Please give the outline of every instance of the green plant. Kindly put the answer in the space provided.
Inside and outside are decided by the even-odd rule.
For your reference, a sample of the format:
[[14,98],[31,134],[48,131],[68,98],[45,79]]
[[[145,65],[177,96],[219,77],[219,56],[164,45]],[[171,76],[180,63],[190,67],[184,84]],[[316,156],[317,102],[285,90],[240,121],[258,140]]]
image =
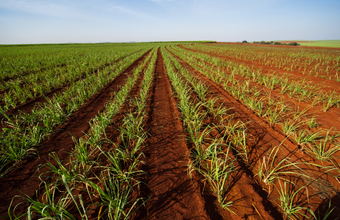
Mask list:
[[144,136],[143,135],[144,131],[142,125],[145,112],[142,112],[141,115],[135,115],[132,113],[130,113],[124,118],[122,127],[119,128],[120,132],[129,139],[132,140],[138,137]]
[[98,178],[99,184],[92,181],[87,181],[93,190],[91,191],[101,199],[96,205],[101,208],[99,213],[98,219],[103,218],[111,220],[129,219],[134,212],[134,208],[137,206],[138,202],[143,200],[140,198],[130,201],[130,196],[133,190],[133,187],[139,183],[132,184],[126,181],[114,178],[109,172],[106,172],[101,175],[106,177],[104,179]]
[[201,163],[198,171],[206,178],[210,185],[212,192],[217,196],[217,200],[221,207],[235,214],[229,207],[233,205],[232,201],[226,201],[226,194],[230,186],[230,174],[237,170],[234,164],[235,160],[229,156],[230,144],[229,144],[227,149],[225,153],[222,152],[220,148],[222,144],[217,141],[215,141],[213,145],[209,148],[210,152],[210,157],[206,161]]
[[340,151],[340,144],[333,144],[332,141],[335,137],[336,138],[340,136],[340,134],[338,134],[332,137],[329,135],[332,129],[332,127],[326,134],[322,140],[312,142],[314,143],[307,148],[306,147],[306,151],[310,154],[314,156],[319,160],[324,161],[329,161],[335,158],[335,154]]
[[292,117],[297,120],[302,120],[303,118],[308,116],[308,113],[307,113],[310,109],[311,108],[306,108],[302,110],[300,110],[300,103],[299,103],[296,109],[293,110]]
[[190,138],[189,140],[193,143],[196,148],[200,147],[204,142],[207,136],[208,136],[212,129],[209,126],[205,127],[202,131],[201,127],[197,126],[196,122],[194,121],[190,121],[186,123],[187,125],[187,130],[189,134]]
[[316,120],[315,116],[314,116],[308,120],[307,123],[309,128],[312,129],[310,128],[314,128],[318,127],[319,124],[318,123]]
[[295,162],[290,162],[290,160],[288,157],[278,160],[277,157],[281,145],[275,147],[270,151],[268,155],[263,156],[263,157],[262,161],[260,161],[258,166],[256,175],[254,176],[258,176],[265,184],[269,186],[269,195],[271,192],[271,184],[274,184],[274,181],[278,179],[279,180],[289,181],[288,176],[291,175],[296,176],[305,175],[299,167],[300,164],[304,164],[305,163]]
[[340,96],[338,95],[337,95],[334,91],[329,94],[324,95],[323,99],[325,100],[323,106],[323,111],[325,112],[335,105],[338,105],[340,102]]
[[81,138],[78,140],[75,139],[77,138],[72,137],[73,140],[75,145],[75,148],[72,154],[73,157],[76,158],[76,162],[79,163],[80,166],[82,170],[84,170],[85,174],[88,170],[90,170],[93,164],[94,164],[92,160],[90,159],[91,155],[95,152],[93,150],[89,149],[89,145],[87,143],[85,139]]
[[192,84],[199,97],[202,99],[200,100],[204,100],[206,99],[206,95],[209,89],[209,87],[204,85],[202,82],[194,83],[192,81]]
[[300,130],[295,132],[294,133],[293,139],[297,142],[296,143],[299,145],[303,147],[308,144],[315,142],[317,139],[321,138],[321,131],[318,131]]
[[60,196],[58,196],[58,187],[54,186],[49,186],[46,182],[42,182],[45,187],[45,193],[42,197],[41,201],[37,201],[27,196],[27,201],[30,205],[29,206],[26,214],[28,219],[42,218],[43,219],[77,219],[67,210],[72,203],[72,199],[70,193],[64,193]]
[[[218,98],[209,98],[204,104],[204,105],[209,111],[210,112],[214,114],[215,112],[215,107],[214,107],[217,100],[218,102]],[[205,99],[202,100],[205,101]]]
[[[313,220],[311,219],[316,220],[327,220],[329,216],[330,216],[334,209],[334,206],[332,209],[331,204],[331,200],[329,200],[328,206],[327,210],[325,214],[321,216],[319,211],[317,216],[314,212],[310,211],[310,212],[312,216],[313,217],[308,219],[310,219]],[[340,217],[337,217],[335,220],[339,219]]]
[[240,120],[239,120],[235,123],[233,120],[233,116],[227,118],[227,124],[223,126],[223,129],[222,129],[224,136],[230,135],[228,136],[232,137],[231,135],[239,130],[241,131],[246,129],[246,124],[249,122],[245,123]]
[[268,113],[268,119],[271,126],[275,125],[277,123],[281,120],[282,116],[282,114],[284,111],[284,107],[279,110],[278,108],[279,108],[277,105],[275,109],[273,109],[269,110]]
[[137,169],[138,165],[144,162],[140,160],[143,155],[143,153],[138,154],[133,160],[127,161],[126,159],[130,157],[125,154],[125,152],[118,149],[106,152],[100,148],[98,149],[102,152],[100,153],[105,156],[110,164],[108,166],[104,166],[100,167],[104,170],[106,170],[110,171],[110,173],[115,179],[127,181],[137,181],[137,177],[145,173],[144,172],[144,171]]
[[303,190],[305,190],[307,194],[307,199],[308,197],[308,191],[306,186],[302,186],[302,187],[296,190],[295,191],[291,184],[287,187],[287,182],[281,183],[281,181],[279,181],[279,186],[281,187],[277,189],[279,195],[276,199],[275,203],[279,206],[284,215],[286,220],[293,219],[300,219],[300,216],[307,218],[308,216],[302,212],[308,211],[311,212],[309,208],[303,206],[303,202],[298,200],[299,194]]
[[245,163],[249,163],[249,153],[247,149],[247,140],[249,140],[248,135],[245,128],[241,130],[237,130],[230,134],[230,138],[233,143],[235,147],[235,149],[244,161]]
[[298,129],[304,125],[305,123],[304,121],[300,121],[297,119],[288,119],[286,120],[282,123],[280,123],[281,126],[284,133],[285,134],[287,135],[291,135],[295,133],[297,129]]

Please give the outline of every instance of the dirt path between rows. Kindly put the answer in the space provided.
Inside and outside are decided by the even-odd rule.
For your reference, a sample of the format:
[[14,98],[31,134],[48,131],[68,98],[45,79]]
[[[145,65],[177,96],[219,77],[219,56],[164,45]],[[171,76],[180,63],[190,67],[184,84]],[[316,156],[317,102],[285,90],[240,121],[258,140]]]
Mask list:
[[150,129],[148,142],[144,152],[147,158],[147,166],[146,170],[149,176],[147,180],[147,192],[144,193],[146,197],[152,196],[144,209],[136,219],[211,219],[206,211],[205,202],[201,195],[198,185],[193,185],[193,183],[189,178],[186,171],[186,163],[187,158],[184,157],[188,150],[184,139],[184,135],[175,101],[172,95],[170,83],[165,71],[164,62],[161,52],[158,50],[155,72],[155,82],[153,88],[153,94],[151,102],[151,109],[147,125]]
[[[57,152],[61,161],[67,159],[69,155],[67,152],[71,150],[74,146],[72,136],[78,139],[88,130],[90,126],[88,122],[104,109],[105,105],[110,99],[113,94],[118,91],[125,82],[128,76],[132,74],[133,70],[146,58],[150,51],[148,51],[120,74],[88,101],[87,103],[71,116],[67,123],[66,123],[41,146],[37,149],[39,153],[39,158],[29,158],[25,161],[23,163],[22,167],[12,171],[0,181],[0,218],[6,218],[8,215],[7,211],[12,199],[16,195],[26,195],[33,197],[41,182],[38,176],[37,168],[42,164],[45,164],[47,159],[48,161],[50,152]],[[17,199],[16,198],[12,206],[23,200]],[[41,169],[40,173],[46,172],[46,169]],[[54,161],[51,161],[54,165]]]

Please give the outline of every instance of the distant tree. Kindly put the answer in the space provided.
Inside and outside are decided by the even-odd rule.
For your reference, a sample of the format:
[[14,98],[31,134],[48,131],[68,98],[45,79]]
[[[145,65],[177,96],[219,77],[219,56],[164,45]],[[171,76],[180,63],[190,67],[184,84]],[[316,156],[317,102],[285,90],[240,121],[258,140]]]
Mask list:
[[243,40],[242,43],[249,43],[245,40]]
[[274,42],[274,45],[281,45],[281,43],[279,42]]
[[300,45],[296,42],[292,42],[287,45],[297,46]]

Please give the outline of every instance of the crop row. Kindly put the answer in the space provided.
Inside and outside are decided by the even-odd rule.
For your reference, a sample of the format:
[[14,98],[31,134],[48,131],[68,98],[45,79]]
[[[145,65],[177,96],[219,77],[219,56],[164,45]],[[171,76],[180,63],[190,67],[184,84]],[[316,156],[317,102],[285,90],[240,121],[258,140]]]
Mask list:
[[[93,63],[87,63],[79,64],[83,61],[78,59],[77,63],[63,67],[58,67],[49,69],[38,73],[34,73],[9,81],[7,81],[2,84],[4,92],[1,96],[0,102],[2,110],[6,112],[11,109],[16,108],[20,104],[24,104],[27,100],[31,100],[48,92],[55,88],[62,87],[77,80],[90,74],[93,74],[94,70],[101,68],[99,67],[105,68],[106,65],[113,64],[113,61],[111,60],[103,66],[101,62]],[[117,61],[126,57],[133,52],[137,52],[135,47],[135,51],[116,51],[115,50],[116,54],[112,55],[112,58]]]
[[[250,87],[250,83],[238,80],[232,75],[228,76],[216,73],[214,74],[205,70],[200,67],[199,70],[214,81],[221,84],[233,96],[238,99],[264,119],[272,126],[279,124],[284,135],[285,135],[293,141],[301,146],[306,153],[313,156],[319,160],[332,162],[337,156],[337,154],[340,150],[340,145],[336,138],[340,135],[336,133],[332,135],[332,128],[328,130],[324,131],[324,129],[315,129],[318,125],[314,117],[307,118],[308,114],[307,113],[308,109],[299,109],[299,106],[293,108],[289,108],[286,99],[281,100],[273,98],[270,93],[263,93],[263,91],[256,87]],[[188,60],[187,56],[177,53],[180,56],[184,59]],[[237,72],[234,69],[233,73]]]
[[[140,205],[144,203],[144,198],[134,198],[133,192],[141,186],[140,176],[144,174],[140,167],[143,157],[142,151],[146,137],[147,137],[142,124],[145,119],[146,104],[150,87],[152,83],[156,57],[155,48],[148,58],[139,67],[135,69],[133,75],[128,77],[124,85],[112,98],[103,111],[96,116],[90,123],[90,129],[84,136],[76,140],[74,149],[67,163],[60,160],[56,154],[52,154],[52,158],[56,161],[56,165],[49,161],[45,166],[49,169],[40,175],[42,181],[43,189],[39,194],[39,199],[34,199],[30,197],[24,198],[23,202],[10,209],[14,217],[43,218],[56,217],[70,219],[82,218],[88,219],[95,214],[94,218],[115,219],[129,219]],[[125,115],[121,121],[114,125],[120,134],[120,142],[108,138],[107,129],[114,124],[113,118],[123,110]],[[136,87],[137,79],[143,77],[139,96],[134,99],[129,96],[132,88]],[[28,207],[27,212],[20,214],[15,214],[17,208],[26,203]],[[125,112],[124,106],[132,106],[130,113]],[[46,181],[46,176],[50,176],[50,181]],[[72,206],[76,210],[72,213]],[[144,71],[143,66],[147,66]],[[110,147],[106,147],[108,142]]]
[[[330,108],[334,106],[340,106],[340,95],[334,91],[330,93],[327,91],[323,91],[323,93],[315,92],[321,90],[321,87],[312,84],[308,82],[304,79],[294,80],[289,78],[289,75],[283,76],[276,74],[275,71],[271,73],[265,74],[259,69],[255,69],[246,65],[240,64],[235,63],[230,61],[228,62],[224,62],[220,58],[212,57],[208,55],[195,53],[186,51],[177,47],[178,53],[183,54],[190,54],[191,59],[189,59],[201,68],[208,69],[212,72],[219,72],[219,74],[223,74],[225,72],[238,75],[246,79],[249,79],[272,90],[278,90],[282,95],[287,94],[291,98],[296,98],[298,101],[311,102],[313,106],[321,103],[323,111],[326,111]],[[209,69],[207,63],[212,65]],[[200,59],[195,61],[194,57]]]
[[[229,114],[231,109],[225,106],[218,96],[213,97],[207,86],[195,77],[178,63],[175,59],[168,54],[167,70],[170,78],[173,84],[173,87],[179,98],[179,108],[182,113],[182,120],[187,132],[187,138],[191,149],[189,154],[191,159],[188,164],[188,173],[190,177],[195,172],[199,173],[209,184],[209,188],[216,197],[216,201],[222,209],[227,210],[234,214],[246,214],[237,209],[237,201],[233,201],[230,197],[230,193],[233,189],[232,185],[235,185],[235,175],[241,168],[239,161],[249,161],[249,147],[246,140],[250,135],[246,128],[246,123],[238,120],[234,121],[234,114]],[[259,200],[259,195],[255,193],[254,197]],[[263,213],[264,217],[269,215]]]
[[135,45],[126,46],[117,44],[118,45],[103,44],[101,45],[90,45],[86,46],[82,45],[48,45],[42,46],[38,45],[34,46],[2,46],[0,56],[0,67],[1,71],[0,76],[0,81],[5,81],[23,77],[27,75],[43,72],[47,70],[52,70],[58,67],[68,67],[74,69],[81,69],[81,71],[89,72],[93,66],[100,66],[112,62],[116,57],[118,51],[128,51],[132,52],[141,49],[145,48],[145,46]]
[[[252,71],[236,66],[227,70],[223,71],[212,64],[194,59],[195,55],[191,54],[190,58],[184,58],[197,69],[206,73],[217,82],[227,84],[231,83],[225,88],[229,88],[232,93],[240,99],[242,98],[246,105],[249,106],[261,116],[266,115],[268,112],[264,109],[266,106],[264,102],[266,100],[269,102],[269,106],[273,106],[277,101],[283,102],[283,106],[290,107],[290,111],[301,108],[300,105],[304,104],[306,107],[305,111],[312,109],[306,104],[312,101],[310,97],[313,97],[312,108],[320,98],[323,102],[321,109],[325,112],[332,107],[339,104],[339,97],[333,93],[329,94],[318,94],[314,91],[315,87],[311,89],[309,84],[303,83],[299,84],[286,78],[284,79],[278,76],[272,76],[270,77],[261,75],[259,72]],[[316,127],[316,121],[312,117],[310,124],[311,128]],[[247,90],[253,95],[245,99],[243,94]],[[271,119],[271,123],[275,124],[275,118]],[[230,89],[235,86],[240,88],[238,89]],[[288,103],[284,99],[288,99]]]
[[[311,166],[319,166],[305,162],[293,162],[287,157],[283,157],[279,162],[278,155],[281,144],[270,150],[265,155],[262,160],[255,160],[257,161],[253,166],[259,168],[250,168],[254,171],[254,176],[258,176],[260,181],[262,181],[268,188],[269,195],[273,194],[271,185],[276,191],[277,198],[272,200],[273,204],[277,205],[287,218],[293,217],[298,218],[302,216],[317,216],[310,207],[311,204],[302,204],[302,202],[296,201],[297,197],[303,198],[301,194],[306,194],[309,187],[305,184],[301,186],[301,183],[293,183],[291,178],[298,179],[306,175],[305,179],[312,178],[309,174],[304,172],[300,167]],[[219,128],[220,133],[224,134],[228,134],[226,139],[231,141],[223,144],[215,138],[211,145],[207,144],[203,137],[212,130],[206,129],[202,130],[198,129],[197,135],[203,143],[205,143],[204,147],[194,151],[193,165],[189,165],[200,172],[207,169],[207,164],[211,166],[215,165],[217,170],[208,177],[204,174],[209,182],[215,178],[212,184],[213,190],[219,188],[221,193],[226,193],[229,184],[228,179],[234,171],[235,167],[235,162],[233,157],[224,158],[222,155],[219,160],[210,158],[209,156],[208,163],[199,165],[196,161],[202,161],[202,157],[212,154],[217,157],[218,153],[214,147],[224,145],[228,147],[224,152],[230,152],[230,147],[237,151],[237,157],[241,158],[241,163],[250,164],[250,153],[252,150],[249,144],[249,140],[252,139],[246,127],[247,122],[239,122],[233,123],[229,122],[227,126],[223,129]],[[224,202],[220,205],[228,209],[234,203],[225,199],[229,198],[224,194],[219,200]],[[218,186],[215,174],[222,179]],[[215,108],[220,109],[221,105]],[[189,91],[187,87],[184,91]],[[328,167],[331,171],[333,168]],[[225,161],[222,166],[222,161]],[[208,170],[213,171],[209,168]]]
[[230,44],[222,45],[202,45],[184,46],[187,48],[191,48],[202,52],[215,54],[234,58],[247,61],[254,63],[288,71],[299,71],[305,74],[337,81],[340,80],[339,72],[340,70],[340,66],[339,51],[335,50],[326,50],[303,48],[295,48],[292,51],[290,48],[272,47],[253,46],[235,45]]
[[125,59],[116,65],[110,66],[101,71],[96,74],[89,75],[85,78],[76,82],[69,87],[62,93],[55,96],[46,103],[33,110],[30,114],[22,113],[13,117],[8,116],[3,112],[7,119],[7,126],[0,135],[1,143],[1,152],[0,157],[1,165],[0,170],[4,169],[9,164],[18,161],[20,161],[29,154],[36,154],[34,148],[40,144],[44,140],[53,133],[55,127],[64,123],[67,118],[84,104],[95,94],[109,82],[120,74],[122,70],[134,62],[144,52],[142,51],[132,56]]
[[[320,212],[323,201],[333,196],[340,187],[340,164],[338,158],[340,154],[339,134],[333,128],[329,129],[318,123],[315,114],[328,114],[340,102],[338,94],[316,93],[310,86],[305,80],[290,80],[274,73],[268,74],[256,68],[201,53],[194,52],[178,47],[161,45],[160,51],[164,59],[165,69],[174,92],[184,130],[185,138],[189,150],[185,156],[189,159],[186,167],[189,177],[198,177],[204,189],[201,193],[213,195],[217,210],[231,219],[255,216],[261,219],[325,219],[334,212],[334,204],[329,203],[329,208]],[[87,119],[89,128],[76,128],[84,133],[72,138],[71,151],[64,153],[62,149],[50,153],[47,163],[38,167],[40,187],[34,185],[37,195],[15,196],[8,210],[9,218],[20,219],[54,218],[67,219],[133,219],[140,208],[148,205],[148,198],[143,198],[142,186],[147,174],[141,167],[148,159],[143,150],[150,136],[145,126],[150,120],[150,88],[154,81],[155,66],[161,64],[162,58],[157,56],[157,46],[145,53],[150,46],[119,53],[119,58],[114,56],[85,70],[85,76],[73,81],[51,98],[46,97],[47,103],[37,103],[30,113],[7,114],[3,109],[2,114],[6,117],[0,137],[1,144],[0,159],[0,174],[2,179],[10,172],[14,173],[16,165],[25,158],[39,154],[37,148],[59,129],[68,123],[68,119],[100,93],[109,85],[114,90],[105,100],[105,107]],[[242,59],[250,59],[250,55],[269,56],[264,60],[273,60],[276,49],[253,50],[256,46],[250,48],[249,54],[239,50],[239,46],[228,46],[186,45],[186,47],[218,54],[227,51],[229,55]],[[325,62],[321,65],[336,65],[332,52],[323,56],[311,57],[312,51],[289,54],[284,47],[279,56],[287,55],[284,62],[312,62]],[[64,58],[54,60],[52,66],[34,65],[38,56],[26,63],[31,72],[25,76],[16,77],[25,72],[14,72],[6,76],[8,83],[30,75],[45,73],[56,68]],[[157,77],[157,82],[168,79]],[[118,79],[117,86],[110,85]],[[138,63],[138,67],[132,70],[133,65]],[[253,62],[262,62],[259,57]],[[86,56],[85,49],[80,56]],[[313,102],[309,109],[308,102]]]

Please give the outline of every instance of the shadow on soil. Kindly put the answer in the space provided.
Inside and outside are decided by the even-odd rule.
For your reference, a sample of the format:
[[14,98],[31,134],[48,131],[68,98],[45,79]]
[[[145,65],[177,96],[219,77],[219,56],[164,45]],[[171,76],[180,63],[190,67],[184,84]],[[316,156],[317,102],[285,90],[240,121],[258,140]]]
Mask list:
[[324,219],[324,218],[327,214],[327,213],[333,209],[333,210],[330,214],[327,219],[340,219],[340,194],[337,194],[331,198],[326,200],[322,203],[319,206],[316,210],[315,212],[317,217],[321,216],[320,217],[319,219]]

